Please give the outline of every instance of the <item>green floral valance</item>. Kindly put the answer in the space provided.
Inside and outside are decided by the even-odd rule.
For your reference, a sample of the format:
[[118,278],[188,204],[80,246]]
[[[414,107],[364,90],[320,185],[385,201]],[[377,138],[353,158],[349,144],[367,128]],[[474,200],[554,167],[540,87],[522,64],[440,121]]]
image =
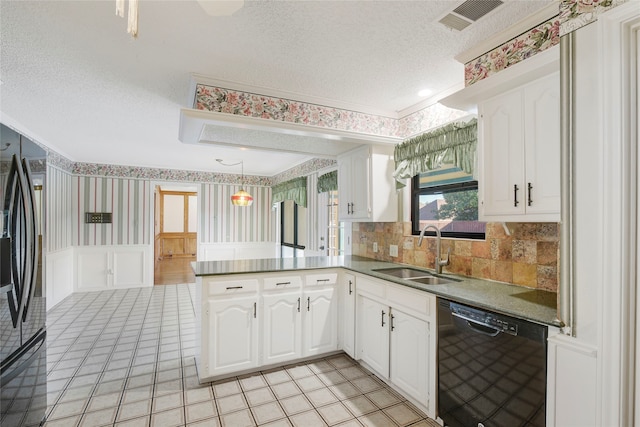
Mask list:
[[396,146],[394,156],[396,168],[393,175],[397,182],[397,188],[405,187],[404,180],[421,173],[436,169],[445,164],[452,164],[475,177],[477,142],[477,118],[467,122],[458,122],[449,124],[438,129],[407,140]]
[[317,186],[317,192],[320,193],[338,190],[337,174],[337,170],[324,174],[318,177]]
[[307,177],[300,177],[276,185],[272,187],[272,203],[278,203],[287,200],[292,200],[299,205],[305,207],[307,206]]

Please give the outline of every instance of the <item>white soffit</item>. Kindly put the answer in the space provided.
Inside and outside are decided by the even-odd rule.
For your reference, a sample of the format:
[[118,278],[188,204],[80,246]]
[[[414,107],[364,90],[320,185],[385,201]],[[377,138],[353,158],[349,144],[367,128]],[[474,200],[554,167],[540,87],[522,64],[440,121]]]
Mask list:
[[390,144],[394,145],[402,142],[402,138],[363,134],[356,132],[339,130],[271,120],[190,109],[181,109],[179,139],[184,143],[190,144],[199,143],[231,145],[268,151],[277,151],[295,153],[302,153],[316,157],[334,158],[338,155],[364,144]]

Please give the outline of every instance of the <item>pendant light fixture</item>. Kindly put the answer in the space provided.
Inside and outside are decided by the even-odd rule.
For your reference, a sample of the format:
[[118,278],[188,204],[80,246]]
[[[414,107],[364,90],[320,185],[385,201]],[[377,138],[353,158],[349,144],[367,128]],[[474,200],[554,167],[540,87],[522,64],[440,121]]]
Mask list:
[[229,164],[225,164],[222,159],[216,159],[216,161],[224,166],[235,166],[239,164],[241,165],[241,189],[237,192],[231,196],[231,200],[232,204],[236,206],[240,206],[244,207],[249,206],[253,203],[253,197],[247,192],[243,189],[244,185],[243,160],[237,163]]

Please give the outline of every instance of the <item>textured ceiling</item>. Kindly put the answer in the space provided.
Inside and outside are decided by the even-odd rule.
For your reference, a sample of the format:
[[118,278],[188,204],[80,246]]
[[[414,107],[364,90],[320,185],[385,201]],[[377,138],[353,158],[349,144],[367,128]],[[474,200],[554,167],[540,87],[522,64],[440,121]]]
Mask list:
[[215,159],[244,159],[246,174],[272,175],[311,158],[305,154],[281,155],[275,151],[262,152],[255,140],[244,150],[232,145],[182,144],[178,139],[179,109],[188,106],[190,75],[194,73],[275,91],[283,91],[326,100],[325,105],[347,105],[362,112],[379,112],[392,115],[421,101],[416,92],[426,87],[438,93],[463,82],[463,68],[453,57],[547,5],[551,1],[511,0],[460,33],[449,30],[436,22],[463,1],[245,1],[244,7],[231,16],[209,16],[196,1],[140,1],[138,39],[132,39],[126,32],[126,20],[115,16],[115,1],[1,1],[0,8],[1,63],[0,86],[2,121],[76,161],[224,172]]

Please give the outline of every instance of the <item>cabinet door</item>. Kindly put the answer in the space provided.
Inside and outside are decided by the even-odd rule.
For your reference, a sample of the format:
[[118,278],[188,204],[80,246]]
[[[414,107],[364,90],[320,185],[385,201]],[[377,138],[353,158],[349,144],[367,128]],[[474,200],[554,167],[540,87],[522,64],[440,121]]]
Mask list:
[[340,327],[342,342],[342,350],[346,352],[351,357],[355,358],[355,287],[356,283],[355,276],[346,273],[343,277],[340,289],[341,291],[341,306]]
[[429,408],[429,365],[433,360],[433,350],[429,346],[430,326],[428,322],[414,317],[392,307],[390,319],[390,342],[390,380],[400,388],[425,406]]
[[263,315],[262,319],[263,329],[262,347],[263,357],[263,364],[269,364],[291,360],[302,356],[301,348],[301,292],[297,292],[281,293],[263,296]]
[[[525,198],[527,215],[534,214],[556,214],[559,221],[560,205],[560,110],[559,87],[559,75],[555,73],[524,87],[524,127],[526,158],[526,180],[525,185],[527,189]],[[544,220],[554,220],[552,216]]]
[[351,160],[351,181],[352,188],[351,201],[352,205],[350,218],[354,220],[367,219],[370,217],[371,209],[370,202],[371,186],[371,173],[370,169],[371,157],[368,146],[353,152]]
[[389,311],[388,306],[358,294],[358,310],[357,308],[358,325],[357,334],[359,359],[363,361],[379,374],[385,378],[389,378],[389,336],[388,317]]
[[337,350],[338,346],[337,327],[338,314],[337,307],[337,301],[335,301],[335,291],[332,287],[323,289],[317,289],[305,290],[303,296],[303,326],[304,330],[303,339],[304,346],[303,353],[304,357]]
[[211,339],[208,351],[208,370],[210,376],[252,368],[258,365],[258,346],[257,295],[237,298],[219,301],[209,301],[208,314],[209,329]]
[[481,178],[479,182],[481,189],[481,207],[480,212],[483,216],[523,214],[526,207],[524,181],[524,149],[522,115],[522,97],[520,91],[513,91],[486,101],[479,106],[480,111],[480,122]]

